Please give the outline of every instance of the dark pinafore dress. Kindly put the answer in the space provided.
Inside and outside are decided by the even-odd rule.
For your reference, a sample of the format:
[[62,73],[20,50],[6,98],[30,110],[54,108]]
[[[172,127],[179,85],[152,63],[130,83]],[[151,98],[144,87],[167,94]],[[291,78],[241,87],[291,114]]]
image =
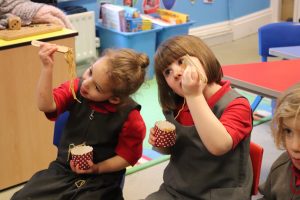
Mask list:
[[[164,182],[158,191],[148,196],[146,200],[203,200],[249,200],[252,186],[252,167],[249,152],[250,137],[243,140],[236,148],[221,156],[215,156],[208,152],[201,140],[196,130],[195,126],[184,126],[178,123],[174,118],[174,114],[171,112],[165,114],[166,119],[176,125],[176,143],[171,149],[171,154],[170,161],[164,172]],[[217,102],[213,109],[215,115],[220,118],[224,110],[230,102],[242,96],[234,90],[230,90]]]
[[98,174],[86,174],[82,175],[72,172],[69,166],[68,156],[69,144],[78,145],[84,143],[93,147],[93,162],[97,163],[112,157],[116,155],[115,150],[122,127],[128,116],[129,112],[135,109],[140,109],[140,106],[132,100],[130,104],[124,107],[121,112],[109,113],[110,114],[100,113],[90,109],[89,102],[85,99],[77,91],[77,96],[82,103],[75,103],[70,110],[70,115],[62,136],[58,150],[58,155],[56,160],[51,163],[48,169],[39,172],[34,175],[25,186],[12,197],[13,200],[63,200],[70,200],[74,199],[79,200],[116,200],[123,199],[122,190],[120,185],[125,173],[125,169],[117,172]]

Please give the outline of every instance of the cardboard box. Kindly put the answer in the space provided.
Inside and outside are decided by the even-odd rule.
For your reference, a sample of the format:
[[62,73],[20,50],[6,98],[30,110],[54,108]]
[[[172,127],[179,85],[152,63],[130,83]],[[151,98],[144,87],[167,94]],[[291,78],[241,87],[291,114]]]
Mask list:
[[101,8],[102,23],[103,25],[104,26],[108,28],[123,32],[126,31],[125,11],[125,9],[119,6],[114,5],[110,4],[103,4]]

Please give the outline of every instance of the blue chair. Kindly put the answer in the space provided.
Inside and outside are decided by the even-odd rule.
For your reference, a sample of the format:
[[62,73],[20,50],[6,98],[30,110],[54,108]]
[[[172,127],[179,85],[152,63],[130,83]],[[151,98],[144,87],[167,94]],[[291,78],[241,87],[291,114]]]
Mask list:
[[[279,22],[275,23],[272,23],[264,25],[258,29],[258,44],[259,54],[261,57],[261,61],[263,62],[267,62],[268,57],[276,57],[269,54],[269,49],[273,47],[277,47],[294,46],[300,45],[300,23],[286,22]],[[257,96],[254,101],[251,105],[253,111],[255,110],[261,101],[263,97],[261,96]],[[276,104],[276,101],[272,99],[272,109],[273,111]]]
[[271,23],[263,26],[258,29],[258,41],[259,55],[261,56],[261,60],[262,62],[266,62],[268,57],[275,57],[269,54],[269,48],[276,47],[295,46],[300,45],[300,23],[286,22],[278,22],[276,23]]
[[[69,115],[69,111],[67,111],[59,115],[55,122],[54,129],[54,131],[53,144],[58,147],[60,142],[61,136],[62,136],[63,130],[68,120]],[[120,181],[120,188],[123,189],[125,181],[125,174],[122,179]]]
[[61,134],[62,136],[63,129],[65,126],[67,122],[69,116],[69,112],[67,111],[59,115],[56,121],[55,120],[54,131],[53,144],[58,147],[60,142]]

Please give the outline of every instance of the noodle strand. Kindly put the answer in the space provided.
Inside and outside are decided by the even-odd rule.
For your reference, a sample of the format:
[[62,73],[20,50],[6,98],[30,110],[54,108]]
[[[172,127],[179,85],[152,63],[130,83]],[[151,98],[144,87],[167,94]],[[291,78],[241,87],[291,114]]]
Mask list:
[[76,97],[76,95],[74,87],[74,80],[76,77],[76,67],[75,62],[73,49],[72,48],[68,48],[68,50],[64,55],[65,59],[69,66],[68,70],[70,78],[70,84],[69,88],[72,94],[74,99],[80,103],[82,102]]

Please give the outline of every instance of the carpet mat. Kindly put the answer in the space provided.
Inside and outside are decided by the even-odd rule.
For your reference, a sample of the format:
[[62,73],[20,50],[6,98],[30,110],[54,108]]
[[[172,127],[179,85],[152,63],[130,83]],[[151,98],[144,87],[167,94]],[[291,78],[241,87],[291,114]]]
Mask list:
[[[253,113],[253,117],[254,121],[253,120],[253,125],[256,126],[260,124],[268,121],[271,120],[272,116],[272,100],[268,98],[263,98],[259,105],[258,106]],[[248,99],[250,103],[251,104],[254,100],[256,96],[255,94],[248,92],[242,90],[236,89],[237,91]]]
[[[156,81],[154,78],[145,82],[139,90],[135,93],[133,97],[142,107],[141,114],[146,124],[147,131],[146,132],[146,136],[143,145],[143,154],[135,166],[131,167],[131,166],[127,168],[126,173],[127,175],[147,168],[167,160],[169,159],[169,155],[163,155],[153,150],[152,151],[152,147],[148,142],[148,134],[156,121],[165,119],[158,101],[158,93]],[[255,126],[270,120],[272,111],[271,106],[271,99],[264,98],[261,102],[257,108],[254,113],[255,117],[253,124]],[[248,99],[250,103],[254,100],[255,96],[254,94],[240,90],[237,91]]]

